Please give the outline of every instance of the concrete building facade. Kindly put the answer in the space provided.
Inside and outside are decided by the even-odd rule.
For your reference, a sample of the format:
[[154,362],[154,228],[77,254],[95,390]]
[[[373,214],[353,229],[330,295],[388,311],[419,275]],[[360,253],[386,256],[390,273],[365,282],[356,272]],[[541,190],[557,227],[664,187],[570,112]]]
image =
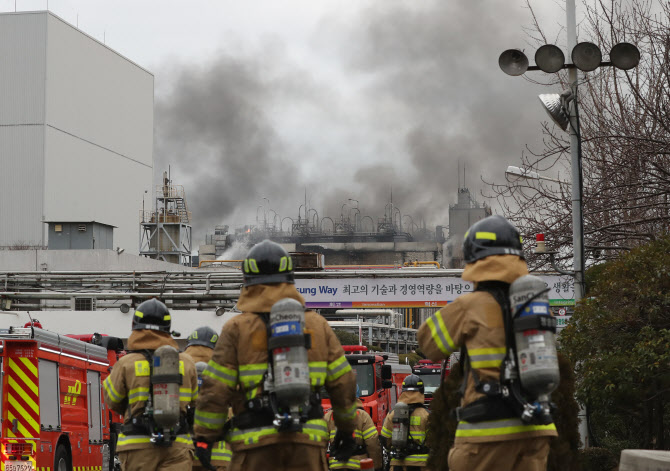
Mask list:
[[118,228],[114,231],[115,245],[136,254],[139,230],[137,214],[145,191],[151,189],[153,169],[153,100],[154,78],[151,73],[49,12],[24,12],[0,14],[0,111],[0,188],[3,203],[0,207],[0,247],[25,246],[47,247],[48,227],[43,221],[95,221]]

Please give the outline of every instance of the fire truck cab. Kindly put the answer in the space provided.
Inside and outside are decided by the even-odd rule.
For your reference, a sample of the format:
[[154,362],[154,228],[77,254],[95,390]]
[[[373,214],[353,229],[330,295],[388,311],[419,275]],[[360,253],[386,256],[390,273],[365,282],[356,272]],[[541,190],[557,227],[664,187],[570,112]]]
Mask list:
[[412,369],[412,373],[419,376],[423,380],[424,386],[425,405],[429,407],[435,392],[449,373],[449,361],[447,360],[439,363],[435,363],[427,359],[419,360],[419,361]]
[[107,409],[102,398],[102,384],[117,359],[117,347],[121,342],[108,341],[109,348],[89,343],[29,325],[25,327],[12,327],[0,330],[0,369],[2,376],[0,387],[2,424],[0,428],[0,463],[2,471],[20,471],[47,470],[64,471],[83,470],[108,471],[113,469],[115,432],[120,417]]
[[[385,364],[387,356],[371,352],[367,354],[368,348],[364,346],[356,346],[344,345],[345,355],[355,373],[361,401],[365,410],[371,417],[380,434],[386,416],[394,406],[398,395],[397,383],[402,384],[402,380],[411,372],[393,371],[393,367],[398,365]],[[323,399],[323,408],[328,410],[331,406],[329,399]]]

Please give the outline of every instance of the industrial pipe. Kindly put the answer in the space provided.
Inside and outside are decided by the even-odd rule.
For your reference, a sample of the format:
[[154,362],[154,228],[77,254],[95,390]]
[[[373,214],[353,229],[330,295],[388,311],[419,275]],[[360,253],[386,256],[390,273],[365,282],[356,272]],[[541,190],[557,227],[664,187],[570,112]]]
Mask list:
[[440,267],[440,263],[436,261],[415,261],[413,262],[406,262],[402,265],[405,267],[413,266],[415,267],[423,265],[433,265],[437,268],[439,269]]
[[[203,260],[201,261],[200,261],[198,266],[199,268],[206,264],[221,263],[241,263],[245,261],[243,260]],[[239,267],[234,267],[237,268]]]

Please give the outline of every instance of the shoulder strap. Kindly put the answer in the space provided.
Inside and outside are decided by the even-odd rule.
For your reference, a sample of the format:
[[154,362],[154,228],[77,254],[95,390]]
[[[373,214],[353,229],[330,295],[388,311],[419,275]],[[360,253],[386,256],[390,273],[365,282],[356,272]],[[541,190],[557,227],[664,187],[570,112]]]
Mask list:
[[502,312],[505,333],[506,345],[506,358],[510,354],[510,349],[514,349],[516,348],[514,335],[512,329],[512,314],[511,305],[509,299],[509,284],[499,281],[486,281],[478,284],[476,291],[485,291],[492,295],[499,305]]
[[[511,329],[512,324],[511,319],[511,310],[509,300],[509,284],[499,281],[485,281],[478,283],[475,291],[482,291],[491,294],[501,308],[505,333],[506,345],[506,357],[510,352],[510,346],[514,347],[514,338]],[[471,367],[470,361],[466,346],[464,344],[461,348],[460,359],[460,365],[463,376],[463,380],[458,392],[461,397],[464,396],[467,385],[469,373],[472,373],[476,391],[480,392],[484,392],[481,380],[476,370]],[[500,382],[495,385],[488,381],[489,385],[486,395],[498,395]],[[505,362],[501,362],[501,378],[502,376],[502,369]]]
[[[510,314],[511,310],[509,300],[509,284],[501,281],[486,281],[482,282],[479,282],[475,291],[483,291],[491,294],[500,306],[504,316]],[[503,319],[507,322],[507,316]]]
[[138,350],[130,352],[128,353],[138,353],[144,356],[147,361],[149,364],[150,372],[150,376],[153,372],[153,351],[151,350],[145,349],[143,350]]

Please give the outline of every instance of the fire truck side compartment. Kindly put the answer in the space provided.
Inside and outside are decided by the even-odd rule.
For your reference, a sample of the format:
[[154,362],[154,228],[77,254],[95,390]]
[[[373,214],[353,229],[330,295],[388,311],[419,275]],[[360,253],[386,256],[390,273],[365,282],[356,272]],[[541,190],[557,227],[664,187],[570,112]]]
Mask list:
[[55,430],[59,428],[61,424],[60,419],[60,389],[57,363],[42,359],[38,359],[39,371],[40,409],[41,428],[44,430]]

